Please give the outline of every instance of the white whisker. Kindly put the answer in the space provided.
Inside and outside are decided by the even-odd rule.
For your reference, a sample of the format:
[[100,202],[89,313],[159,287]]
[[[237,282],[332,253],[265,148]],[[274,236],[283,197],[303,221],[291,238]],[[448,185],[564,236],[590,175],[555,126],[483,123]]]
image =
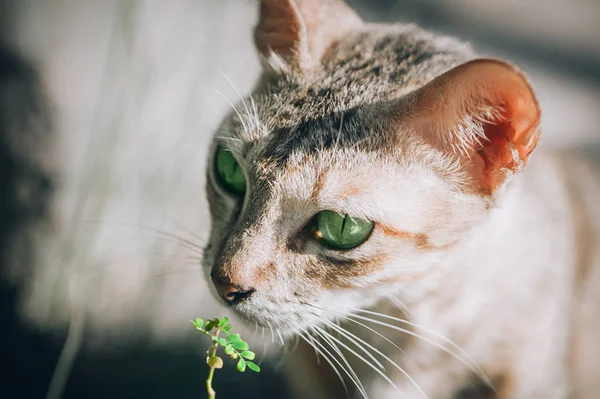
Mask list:
[[[313,330],[319,336],[325,340],[325,342],[329,344],[333,351],[337,353],[341,360],[345,365],[347,367],[343,367],[340,363],[340,366],[349,377],[362,395],[366,399],[368,399],[368,395],[362,383],[356,374],[348,361],[344,355],[334,342],[330,340],[327,336],[320,334],[319,331],[315,330],[315,326],[312,326]],[[337,359],[317,340],[313,341],[331,355],[333,359]]]
[[218,94],[226,100],[233,109],[235,113],[236,113],[245,132],[249,132],[250,131],[248,128],[244,119],[240,113],[231,101],[222,93],[219,90],[215,89],[216,93]]
[[388,300],[397,307],[404,313],[412,320],[414,319],[411,312],[410,311],[404,302],[403,303],[400,299],[393,295],[388,295]]
[[[250,116],[251,114],[246,102],[240,92],[229,77],[222,71],[219,72],[225,77],[225,78],[229,83],[237,94],[241,101],[246,111],[246,115]],[[252,129],[253,128],[255,126],[251,125]]]
[[365,364],[375,371],[395,389],[400,392],[402,392],[387,375],[380,370],[374,365],[351,348],[347,345],[322,329],[316,326],[313,327],[331,339],[341,346],[347,350],[353,355],[359,359]]
[[274,333],[272,325],[267,321],[266,322],[271,332],[271,334],[272,338],[271,343],[274,343],[275,341]]
[[[469,358],[466,359],[458,353],[441,344],[410,330],[377,320],[370,318],[354,314],[352,314],[349,318],[356,318],[390,328],[404,333],[422,340],[436,347],[449,354],[467,366],[487,385],[491,388],[494,388],[490,380],[480,368]],[[403,321],[412,324],[414,323]],[[392,318],[390,315],[388,318]]]
[[254,322],[255,326],[254,334],[252,336],[252,340],[254,340],[257,334],[258,330],[258,323]]
[[[347,395],[349,392],[345,382],[337,367],[333,364],[331,360],[321,353],[321,355],[327,362],[329,364],[340,380]],[[310,340],[303,336],[301,332],[298,332],[298,336],[302,339],[310,346],[314,349],[316,357],[319,358],[319,356],[318,352],[320,352],[320,351]],[[334,361],[339,364],[339,360],[338,362],[334,357]],[[308,332],[306,336],[309,336]]]
[[357,345],[359,344],[354,341],[356,340],[370,349],[377,354],[381,356],[389,362],[396,368],[412,383],[425,399],[427,399],[427,396],[413,378],[400,366],[390,358],[382,352],[372,345],[350,332],[332,322],[327,322],[332,328],[336,329],[350,341]]
[[[358,348],[374,361],[377,366],[382,369],[385,369],[384,365],[370,352],[366,350],[363,346],[354,339],[346,335],[346,330],[327,320],[323,319],[322,320],[326,325],[330,325],[338,334],[338,338],[341,338],[341,336],[344,336]],[[368,343],[366,346],[370,346]]]
[[285,346],[285,343],[283,338],[281,334],[279,329],[275,328],[277,329],[275,329],[281,344],[281,346]]

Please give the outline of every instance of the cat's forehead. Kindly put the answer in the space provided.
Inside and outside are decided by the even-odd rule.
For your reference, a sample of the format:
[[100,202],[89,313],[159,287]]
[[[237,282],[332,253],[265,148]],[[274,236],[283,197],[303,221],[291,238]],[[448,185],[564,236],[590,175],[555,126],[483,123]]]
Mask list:
[[472,58],[474,54],[468,46],[452,39],[433,35],[411,25],[396,25],[390,26],[368,25],[365,30],[351,35],[332,46],[322,60],[322,69],[310,76],[297,75],[290,71],[281,70],[275,73],[265,73],[252,96],[252,100],[256,105],[256,115],[263,129],[257,134],[264,134],[280,128],[290,128],[302,123],[374,103],[400,97],[417,89],[446,71]]

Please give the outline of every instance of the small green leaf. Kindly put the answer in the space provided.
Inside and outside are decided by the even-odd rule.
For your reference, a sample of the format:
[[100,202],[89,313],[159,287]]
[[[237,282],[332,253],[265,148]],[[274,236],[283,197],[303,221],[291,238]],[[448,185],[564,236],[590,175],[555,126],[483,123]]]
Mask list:
[[230,345],[226,345],[224,349],[225,354],[228,355],[232,355],[234,352],[234,350],[232,346]]
[[238,354],[239,353],[235,352],[231,354],[231,359],[235,360],[236,359],[238,358]]
[[249,345],[246,342],[242,341],[234,341],[236,342],[232,342],[232,345],[235,349],[245,351],[249,349]]
[[223,327],[222,330],[226,332],[229,332],[231,329],[232,328],[231,325],[227,325]]
[[241,356],[248,360],[253,360],[255,357],[255,353],[251,351],[243,351],[241,354]]
[[241,372],[244,372],[246,368],[246,361],[243,360],[245,359],[240,358],[236,366],[237,370]]
[[250,361],[247,361],[246,363],[248,367],[249,368],[253,371],[258,372],[260,372],[260,367],[254,363]]
[[222,346],[227,346],[228,344],[228,342],[223,338],[217,338],[216,342],[220,343],[218,344]]
[[218,326],[220,327],[224,327],[228,322],[228,318],[227,317],[223,317],[219,322]]
[[205,328],[206,331],[211,331],[214,326],[213,320],[208,320],[206,324],[204,328]]
[[227,339],[229,341],[232,343],[234,342],[241,341],[241,339],[240,335],[236,333],[237,334],[228,334]]
[[193,321],[195,321],[195,325],[199,328],[201,328],[203,325],[203,319],[199,318],[197,318]]
[[221,357],[217,356],[213,356],[213,357],[208,358],[207,362],[210,368],[211,367],[217,369],[221,369],[223,366],[223,361]]

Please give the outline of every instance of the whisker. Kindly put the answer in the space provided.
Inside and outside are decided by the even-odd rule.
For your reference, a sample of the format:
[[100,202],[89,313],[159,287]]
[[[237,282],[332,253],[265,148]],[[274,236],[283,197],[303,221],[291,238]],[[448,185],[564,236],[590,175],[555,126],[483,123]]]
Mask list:
[[277,329],[275,329],[280,341],[281,345],[281,346],[285,346],[285,343],[283,338],[281,334],[279,329],[275,328]]
[[[403,353],[405,353],[404,349],[399,346],[394,342],[378,331],[356,320],[351,319],[342,313],[340,312],[336,312],[331,309],[327,309],[316,306],[316,305],[309,304],[307,305],[312,306],[320,310],[328,312],[332,312],[337,313],[339,317],[343,318],[343,319],[356,324],[372,332],[389,343],[397,349]],[[338,327],[341,327],[339,320],[336,319]]]
[[231,101],[222,93],[219,90],[215,89],[216,93],[218,94],[226,100],[233,109],[234,111],[237,115],[243,128],[246,132],[250,131],[248,128],[244,119],[240,113]]
[[374,365],[340,340],[339,340],[324,330],[317,326],[313,327],[318,330],[323,334],[327,335],[332,340],[336,342],[356,357],[361,360],[364,364],[368,366],[380,375],[387,382],[395,389],[400,392],[402,392],[387,375],[380,370]]
[[271,343],[273,344],[275,340],[273,328],[271,324],[267,321],[266,322],[271,332],[272,339]]
[[479,369],[475,361],[464,349],[454,342],[445,336],[430,329],[420,325],[413,322],[408,321],[404,319],[395,317],[381,313],[376,312],[372,311],[359,309],[355,309],[355,311],[380,317],[404,323],[413,327],[417,328],[434,336],[435,337],[440,339],[448,344],[454,348],[458,351],[475,367]]
[[203,254],[203,249],[202,245],[195,243],[190,240],[180,236],[157,228],[146,226],[140,224],[129,222],[118,222],[96,221],[81,221],[78,223],[85,224],[112,224],[137,228],[154,232],[162,235],[169,238],[173,239],[174,241],[167,240],[167,241],[180,244],[180,245],[187,244],[186,248],[190,249],[195,252],[199,250],[199,254]]
[[[250,115],[251,114],[246,102],[240,92],[229,77],[222,71],[219,72],[225,77],[225,78],[229,83],[237,94],[241,101],[246,111],[246,115]],[[251,127],[255,128],[254,127],[253,124]]]
[[403,303],[400,299],[393,295],[388,295],[388,300],[397,307],[404,313],[412,320],[414,320],[414,318],[412,314],[404,302]]
[[237,143],[243,143],[243,140],[240,139],[235,137],[216,136],[215,136],[214,137],[215,139],[222,140],[229,140],[233,141]]
[[354,338],[377,354],[381,356],[388,361],[404,375],[416,388],[425,399],[427,399],[427,396],[413,378],[400,366],[390,358],[382,352],[372,345],[357,336],[349,331],[345,330],[344,328],[333,323],[329,321],[323,320],[327,323],[333,328],[336,329],[350,341],[359,346],[354,340]]
[[356,318],[393,329],[422,340],[436,347],[449,354],[467,366],[488,386],[493,389],[491,382],[485,374],[478,366],[467,359],[464,358],[454,351],[441,344],[410,330],[377,320],[354,314],[350,316],[350,318]]
[[265,341],[263,341],[263,346],[262,355],[260,359],[257,363],[260,367],[267,356],[267,342]]
[[255,123],[257,129],[263,133],[263,129],[261,126],[260,119],[258,114],[258,110],[256,104],[252,95],[250,95],[251,106],[253,111],[253,116]]
[[[335,324],[325,319],[320,320],[327,325],[329,325],[333,328],[338,332],[338,337],[341,338],[339,335],[344,336],[358,348],[374,361],[381,369],[385,369],[384,365],[370,352],[365,349],[364,346],[360,345],[357,341],[350,337],[346,336],[345,330],[343,328],[339,327]],[[350,334],[352,333],[347,332]]]
[[[333,364],[331,360],[322,354],[321,354],[336,374],[340,380],[347,395],[349,395],[349,392],[346,384],[344,379],[340,373],[337,367]],[[301,332],[298,332],[297,335],[299,337],[303,340],[310,346],[314,349],[317,359],[319,358],[319,354],[317,353],[321,351],[317,348],[315,344],[311,343],[308,339],[304,337]],[[338,362],[334,357],[334,361],[339,364],[339,360]],[[342,367],[341,364],[340,367]]]
[[[318,353],[314,353],[316,354],[316,362],[319,367],[321,365],[320,358],[319,354]],[[309,334],[307,332],[307,337],[312,340],[314,338]]]
[[[341,361],[334,356],[325,346],[316,339],[314,341],[317,345],[323,349],[333,359],[337,361],[337,362],[344,372],[351,380],[361,394],[365,399],[368,399],[368,395],[362,383],[345,357],[338,347],[326,337],[320,335],[318,331],[314,330],[314,326],[312,326],[313,330],[318,335],[324,339],[332,349],[340,357]],[[340,363],[343,362],[345,366]],[[327,357],[323,356],[325,359]]]
[[290,351],[293,355],[297,349],[299,344],[299,337],[296,335],[294,335],[294,343]]

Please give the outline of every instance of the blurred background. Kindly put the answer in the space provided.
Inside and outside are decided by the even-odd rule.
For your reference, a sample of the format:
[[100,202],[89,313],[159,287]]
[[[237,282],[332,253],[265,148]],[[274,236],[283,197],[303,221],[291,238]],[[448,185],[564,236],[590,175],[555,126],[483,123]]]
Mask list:
[[[163,398],[203,398],[205,341],[189,325],[190,318],[228,314],[211,297],[200,266],[201,248],[210,228],[204,193],[206,149],[213,130],[228,108],[250,89],[260,70],[251,39],[257,15],[257,1],[247,0],[0,0],[0,44],[29,61],[36,69],[51,106],[54,129],[51,137],[39,142],[35,156],[41,165],[52,170],[54,193],[42,217],[13,219],[6,210],[0,220],[0,249],[6,253],[0,269],[0,398],[45,398],[54,374],[53,388],[68,398],[132,397]],[[367,21],[412,22],[471,42],[482,54],[506,58],[521,66],[529,75],[539,95],[543,110],[543,146],[592,146],[600,140],[600,0],[348,0]],[[233,378],[225,372],[216,379],[219,396],[227,398],[244,391],[246,397],[285,398],[285,381],[276,368],[281,347],[256,335],[257,352],[274,355],[261,374]]]

